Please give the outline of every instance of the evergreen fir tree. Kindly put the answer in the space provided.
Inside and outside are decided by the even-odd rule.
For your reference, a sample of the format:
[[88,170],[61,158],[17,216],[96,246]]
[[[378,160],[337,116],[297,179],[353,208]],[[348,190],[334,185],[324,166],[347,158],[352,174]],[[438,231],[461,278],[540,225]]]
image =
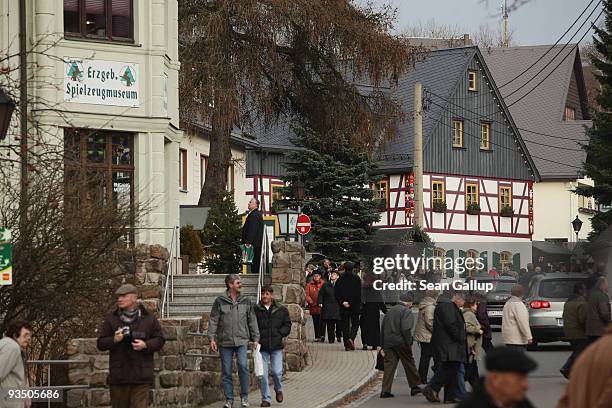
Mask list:
[[290,185],[283,190],[286,204],[295,206],[294,192],[291,186],[301,182],[305,190],[305,199],[302,203],[302,212],[310,216],[313,224],[311,235],[315,250],[336,261],[355,260],[360,259],[359,246],[370,241],[376,229],[371,225],[380,219],[379,210],[381,203],[375,199],[370,185],[379,179],[372,174],[375,167],[365,154],[358,151],[350,144],[348,135],[338,134],[335,138],[333,144],[325,143],[319,134],[305,127],[298,127],[294,130],[297,136],[293,143],[304,149],[289,153],[291,164],[287,165],[287,175],[282,179]]
[[241,239],[241,216],[236,208],[232,193],[226,193],[221,203],[211,207],[207,221],[201,234],[202,242],[207,250],[207,256],[204,260],[204,268],[207,272],[216,274],[239,273],[241,264],[241,253],[240,249]]
[[[594,46],[597,52],[592,54],[592,63],[600,73],[596,76],[601,86],[601,93],[596,99],[601,108],[593,114],[593,127],[588,132],[590,139],[589,144],[584,148],[587,152],[587,160],[584,167],[587,175],[594,180],[594,187],[581,187],[575,190],[578,194],[594,197],[599,204],[606,206],[612,205],[612,0],[604,0],[603,5],[605,12],[605,23],[603,27],[595,29],[593,40]],[[588,238],[593,239],[612,224],[612,210],[598,214],[592,218],[592,225],[593,231]]]

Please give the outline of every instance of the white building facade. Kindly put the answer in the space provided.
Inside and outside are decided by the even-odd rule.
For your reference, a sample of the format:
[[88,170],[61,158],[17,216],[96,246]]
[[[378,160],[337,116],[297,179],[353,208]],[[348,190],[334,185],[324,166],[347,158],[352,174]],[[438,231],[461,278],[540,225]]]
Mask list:
[[[179,129],[178,88],[178,4],[176,0],[28,0],[26,8],[29,81],[29,99],[31,114],[44,128],[46,137],[53,143],[76,143],[82,154],[79,159],[86,168],[97,166],[107,173],[99,190],[108,197],[130,200],[131,204],[148,203],[151,209],[135,227],[135,240],[142,243],[156,243],[169,246],[173,228],[179,224],[178,165],[182,133]],[[0,3],[0,53],[13,56],[5,63],[12,69],[18,66],[19,0],[5,0]],[[15,127],[9,137],[15,137]]]

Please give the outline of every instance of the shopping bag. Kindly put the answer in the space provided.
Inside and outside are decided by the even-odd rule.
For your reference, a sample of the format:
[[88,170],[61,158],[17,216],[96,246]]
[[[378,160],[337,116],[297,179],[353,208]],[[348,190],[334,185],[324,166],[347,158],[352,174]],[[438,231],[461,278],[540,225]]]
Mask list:
[[252,245],[248,247],[244,244],[240,244],[241,254],[241,259],[243,264],[251,264],[253,260],[254,256],[254,249]]
[[377,354],[375,367],[377,370],[384,371],[384,357],[382,354],[382,349],[380,349]]
[[261,345],[260,347],[259,343],[253,353],[254,367],[254,373],[256,377],[262,377],[264,373],[263,360],[263,358],[261,354],[260,349]]

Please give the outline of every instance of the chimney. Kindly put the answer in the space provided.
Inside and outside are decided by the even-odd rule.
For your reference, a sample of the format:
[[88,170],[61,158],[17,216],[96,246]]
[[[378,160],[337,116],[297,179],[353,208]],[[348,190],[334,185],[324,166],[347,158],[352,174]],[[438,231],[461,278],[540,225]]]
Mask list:
[[465,34],[464,33],[463,38],[464,45],[471,45],[472,43],[471,39],[470,38],[470,34]]

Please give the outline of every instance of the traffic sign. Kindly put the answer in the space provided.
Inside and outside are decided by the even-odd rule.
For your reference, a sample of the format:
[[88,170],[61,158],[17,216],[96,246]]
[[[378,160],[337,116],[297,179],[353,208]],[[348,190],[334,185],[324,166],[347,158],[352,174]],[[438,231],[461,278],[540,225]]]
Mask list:
[[311,221],[308,215],[304,214],[300,214],[297,221],[297,232],[301,235],[305,235],[309,233],[311,229],[312,225]]

